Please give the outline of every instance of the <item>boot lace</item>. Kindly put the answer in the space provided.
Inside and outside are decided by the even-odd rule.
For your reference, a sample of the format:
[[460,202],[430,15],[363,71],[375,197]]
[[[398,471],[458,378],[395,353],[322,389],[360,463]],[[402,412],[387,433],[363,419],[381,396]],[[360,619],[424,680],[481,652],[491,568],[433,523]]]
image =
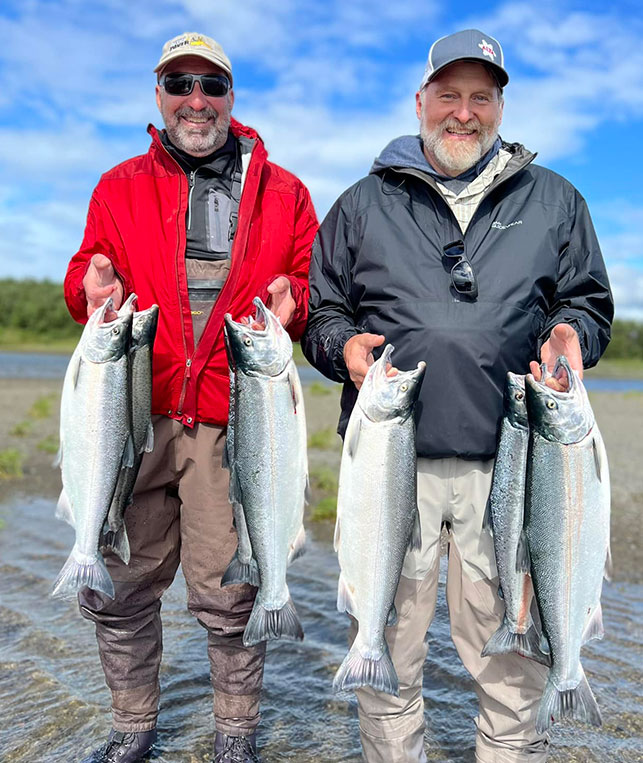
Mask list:
[[128,747],[134,740],[135,735],[132,733],[126,733],[122,735],[116,735],[106,746],[103,759],[106,763],[119,763],[120,753],[123,747]]

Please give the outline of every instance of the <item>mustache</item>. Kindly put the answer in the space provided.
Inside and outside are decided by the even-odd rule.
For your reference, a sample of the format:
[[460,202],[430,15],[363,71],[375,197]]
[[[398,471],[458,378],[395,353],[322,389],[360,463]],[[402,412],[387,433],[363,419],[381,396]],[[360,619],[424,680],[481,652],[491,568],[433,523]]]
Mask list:
[[186,118],[212,118],[216,120],[219,116],[219,112],[212,108],[203,109],[198,111],[186,105],[178,109],[175,113],[177,118],[185,117]]
[[483,131],[481,124],[477,118],[472,118],[465,123],[463,123],[453,118],[446,118],[440,126],[442,129],[466,129],[475,130],[479,132]]

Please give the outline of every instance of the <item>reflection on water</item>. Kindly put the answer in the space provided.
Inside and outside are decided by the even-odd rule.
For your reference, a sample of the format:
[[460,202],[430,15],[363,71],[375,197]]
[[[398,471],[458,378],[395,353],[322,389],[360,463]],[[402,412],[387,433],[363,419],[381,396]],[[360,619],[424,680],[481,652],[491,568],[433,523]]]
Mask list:
[[[73,603],[50,599],[49,590],[72,545],[73,530],[54,519],[54,505],[50,500],[25,498],[0,507],[0,517],[6,522],[0,533],[0,760],[4,763],[64,763],[77,760],[109,731],[108,694],[99,664],[92,626],[81,618]],[[266,763],[287,760],[315,763],[360,760],[357,722],[352,695],[334,696],[331,688],[332,676],[345,655],[347,618],[335,610],[337,562],[328,541],[310,540],[308,551],[288,572],[292,593],[307,635],[303,643],[272,643],[267,660],[260,742]],[[604,725],[599,731],[569,724],[555,731],[552,761],[639,762],[641,703],[639,699],[643,585],[607,584],[603,596],[606,639],[587,646],[583,662],[603,713]],[[164,598],[163,611],[165,640],[159,746],[154,762],[191,763],[210,760],[213,728],[205,633],[186,611],[183,580],[177,579]],[[441,593],[431,636],[431,647],[425,667],[425,702],[430,761],[472,763],[475,697],[449,638],[444,597]]]

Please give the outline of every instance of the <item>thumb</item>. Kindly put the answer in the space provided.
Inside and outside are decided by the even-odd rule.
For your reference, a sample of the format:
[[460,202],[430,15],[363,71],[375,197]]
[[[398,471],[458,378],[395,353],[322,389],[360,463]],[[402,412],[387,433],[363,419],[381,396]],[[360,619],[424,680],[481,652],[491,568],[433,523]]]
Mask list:
[[99,285],[102,286],[109,285],[114,280],[115,274],[111,260],[103,254],[95,254],[92,259],[92,264],[96,270],[96,274]]
[[384,343],[385,337],[382,335],[373,334],[369,333],[361,334],[363,340],[363,344],[369,348],[377,347]]

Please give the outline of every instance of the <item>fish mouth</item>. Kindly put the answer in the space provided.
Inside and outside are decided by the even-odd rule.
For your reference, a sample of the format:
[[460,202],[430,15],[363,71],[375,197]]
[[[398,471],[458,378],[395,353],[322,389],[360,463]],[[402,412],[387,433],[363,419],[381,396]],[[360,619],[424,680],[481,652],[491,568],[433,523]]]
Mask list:
[[[230,313],[224,314],[224,320],[229,327],[234,330],[235,327],[240,327],[256,336],[267,336],[271,326],[283,329],[280,320],[270,311],[259,297],[255,297],[252,302],[255,307],[255,316],[251,315],[244,317],[239,321],[235,321]],[[259,324],[259,327],[254,327],[253,322]]]

